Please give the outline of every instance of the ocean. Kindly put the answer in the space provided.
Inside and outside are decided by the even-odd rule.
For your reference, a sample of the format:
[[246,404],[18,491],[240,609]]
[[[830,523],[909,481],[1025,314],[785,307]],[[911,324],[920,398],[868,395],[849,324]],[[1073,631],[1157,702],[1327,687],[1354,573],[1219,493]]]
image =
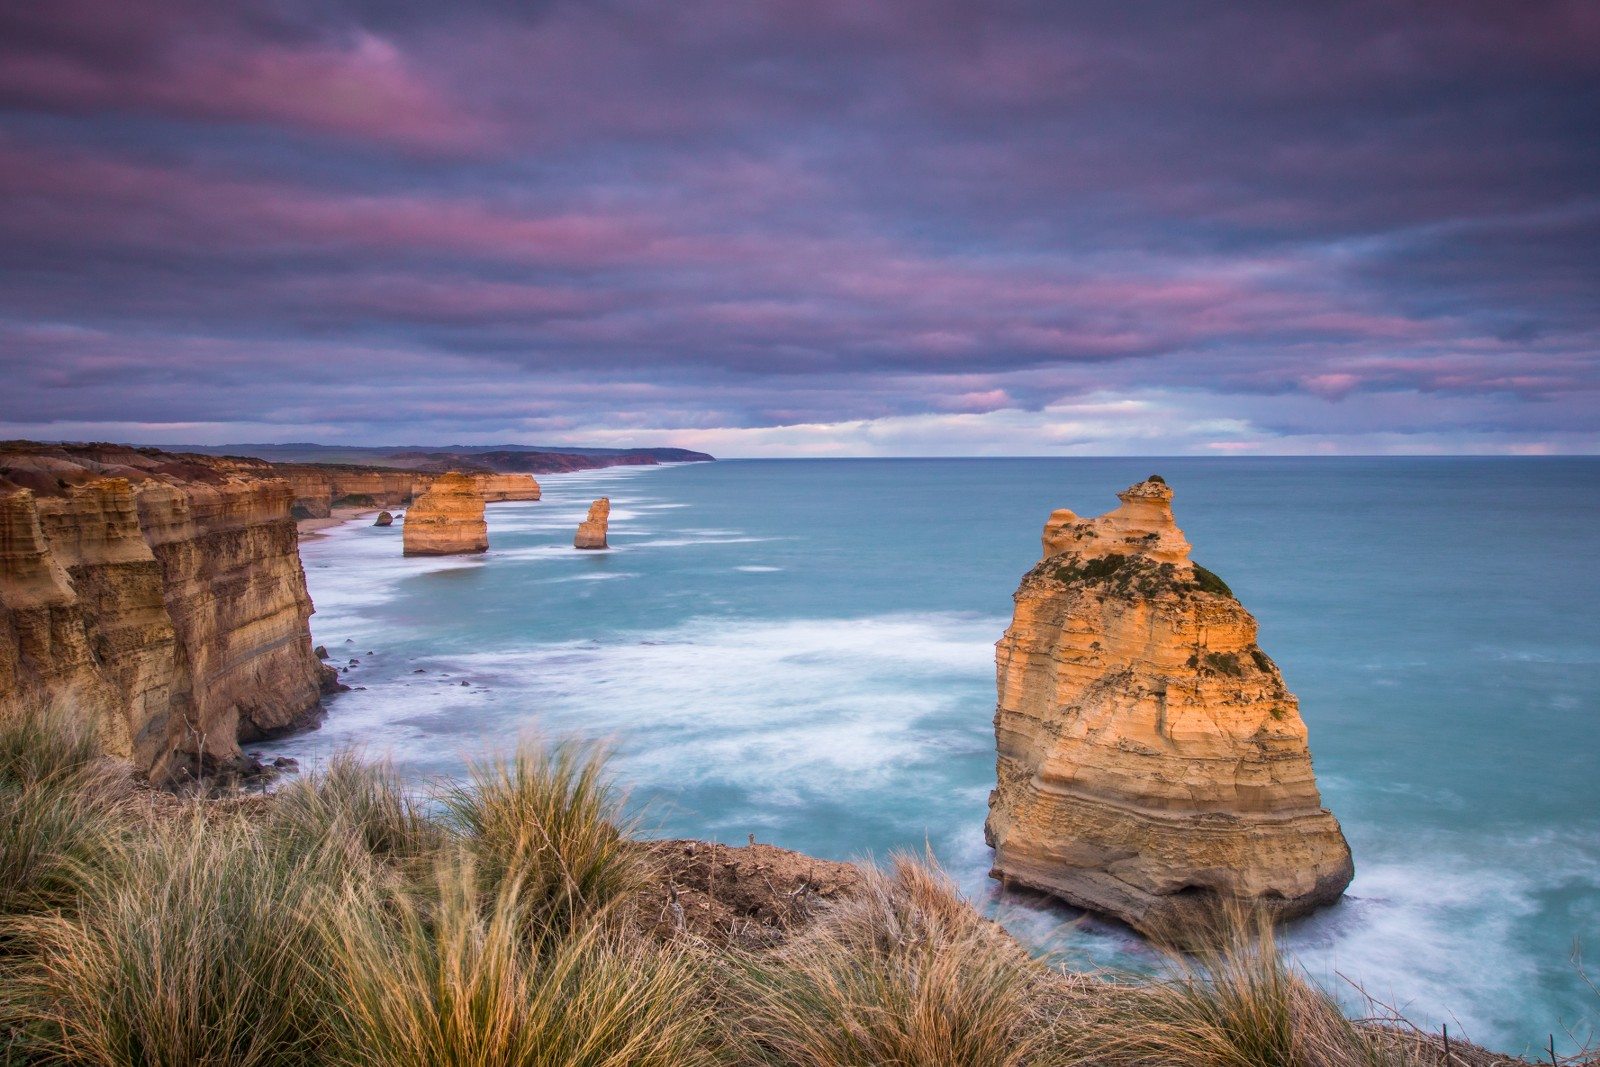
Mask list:
[[[298,758],[305,768],[345,747],[388,758],[415,781],[461,776],[468,760],[509,749],[525,731],[607,740],[615,749],[614,773],[651,835],[766,842],[840,860],[931,848],[964,890],[1034,950],[1070,965],[1145,969],[1151,956],[1126,929],[1041,900],[1002,897],[990,880],[982,827],[993,772],[994,644],[1009,620],[1012,591],[1039,554],[1039,531],[1053,507],[1095,515],[1116,506],[1115,492],[1154,472],[1166,477],[1196,560],[1222,576],[1261,623],[1260,640],[1300,699],[1325,804],[1342,820],[1358,869],[1345,901],[1288,929],[1286,945],[1314,978],[1352,1005],[1360,989],[1423,1023],[1505,1050],[1575,1046],[1600,1020],[1600,996],[1584,981],[1579,953],[1600,954],[1600,463],[1588,458],[1115,458],[749,461],[608,470],[542,478],[544,501],[489,505],[491,549],[483,558],[403,559],[400,529],[351,523],[301,547],[316,612],[311,628],[356,689],[332,699],[322,728],[251,749]],[[576,552],[570,538],[590,499],[611,497],[611,552]]]

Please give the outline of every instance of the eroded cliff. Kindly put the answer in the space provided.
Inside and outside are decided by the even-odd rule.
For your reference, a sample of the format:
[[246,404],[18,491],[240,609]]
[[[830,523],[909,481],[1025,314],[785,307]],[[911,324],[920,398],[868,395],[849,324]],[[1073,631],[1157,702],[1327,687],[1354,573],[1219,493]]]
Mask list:
[[1265,908],[1285,918],[1337,899],[1353,876],[1350,853],[1337,821],[1321,804],[1298,704],[1272,660],[1256,645],[1257,623],[1219,579],[1190,561],[1190,546],[1172,519],[1170,487],[1154,477],[1121,493],[1122,506],[1094,520],[1064,509],[1051,514],[1043,535],[1044,558],[1020,583],[1012,624],[997,646],[997,779],[986,830],[995,852],[994,873],[1152,932],[1170,932],[1224,901]]
[[[294,515],[297,519],[329,517],[335,508],[396,508],[409,505],[417,496],[427,491],[438,477],[439,473],[396,468],[371,467],[354,464],[279,463],[272,466],[292,486]],[[541,486],[531,474],[475,471],[468,473],[487,502],[536,501],[541,498]]]
[[12,442],[0,447],[0,716],[31,706],[57,706],[92,721],[111,752],[128,757],[158,782],[226,767],[240,758],[239,742],[297,724],[315,712],[329,673],[312,653],[308,621],[312,609],[297,551],[290,486],[264,463],[101,445],[51,446]]

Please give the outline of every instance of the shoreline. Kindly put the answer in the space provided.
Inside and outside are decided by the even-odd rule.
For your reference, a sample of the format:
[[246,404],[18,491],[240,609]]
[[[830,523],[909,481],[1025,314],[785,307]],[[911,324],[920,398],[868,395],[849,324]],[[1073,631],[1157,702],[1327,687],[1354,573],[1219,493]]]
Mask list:
[[330,516],[296,520],[298,540],[302,542],[326,537],[329,530],[364,517],[377,515],[383,509],[360,507],[332,508]]

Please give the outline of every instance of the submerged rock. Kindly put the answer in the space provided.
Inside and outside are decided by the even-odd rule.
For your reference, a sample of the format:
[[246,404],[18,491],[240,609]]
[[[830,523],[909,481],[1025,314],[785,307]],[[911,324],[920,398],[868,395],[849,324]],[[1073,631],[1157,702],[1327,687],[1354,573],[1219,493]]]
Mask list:
[[1208,915],[1221,902],[1261,908],[1283,919],[1337,900],[1354,875],[1350,852],[1335,817],[1321,805],[1298,704],[1272,660],[1256,645],[1257,623],[1220,579],[1189,560],[1190,546],[1171,517],[1172,489],[1154,476],[1120,494],[1121,506],[1097,519],[1081,519],[1066,508],[1052,513],[1043,531],[1044,558],[1022,580],[1011,625],[997,646],[997,787],[991,795],[986,835],[996,851],[993,874],[1118,918],[1145,932],[1170,934]]
[[591,504],[586,519],[580,524],[575,535],[574,546],[579,549],[596,550],[608,548],[607,537],[610,506],[609,498],[599,498]]
[[413,502],[403,529],[404,556],[482,553],[488,549],[488,539],[484,500],[472,476],[451,472],[435,479],[426,493]]

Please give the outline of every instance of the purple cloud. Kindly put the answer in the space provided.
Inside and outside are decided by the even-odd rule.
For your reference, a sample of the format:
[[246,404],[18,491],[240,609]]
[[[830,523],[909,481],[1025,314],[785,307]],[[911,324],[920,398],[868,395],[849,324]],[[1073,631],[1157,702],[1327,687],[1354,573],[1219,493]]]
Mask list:
[[[1051,441],[1198,450],[1426,434],[1428,447],[1596,447],[1600,388],[1600,148],[1587,130],[1600,103],[1600,14],[1584,2],[1361,4],[1315,9],[1240,2],[1197,16],[1176,6],[866,2],[480,3],[203,4],[195,0],[65,0],[0,11],[0,424],[47,437],[99,425],[172,441],[166,427],[205,425],[214,437],[319,434],[372,440],[645,433],[714,434],[731,449],[923,441],[921,418],[1004,435],[1072,422]],[[1133,433],[1145,404],[1190,427],[1171,440]]]

